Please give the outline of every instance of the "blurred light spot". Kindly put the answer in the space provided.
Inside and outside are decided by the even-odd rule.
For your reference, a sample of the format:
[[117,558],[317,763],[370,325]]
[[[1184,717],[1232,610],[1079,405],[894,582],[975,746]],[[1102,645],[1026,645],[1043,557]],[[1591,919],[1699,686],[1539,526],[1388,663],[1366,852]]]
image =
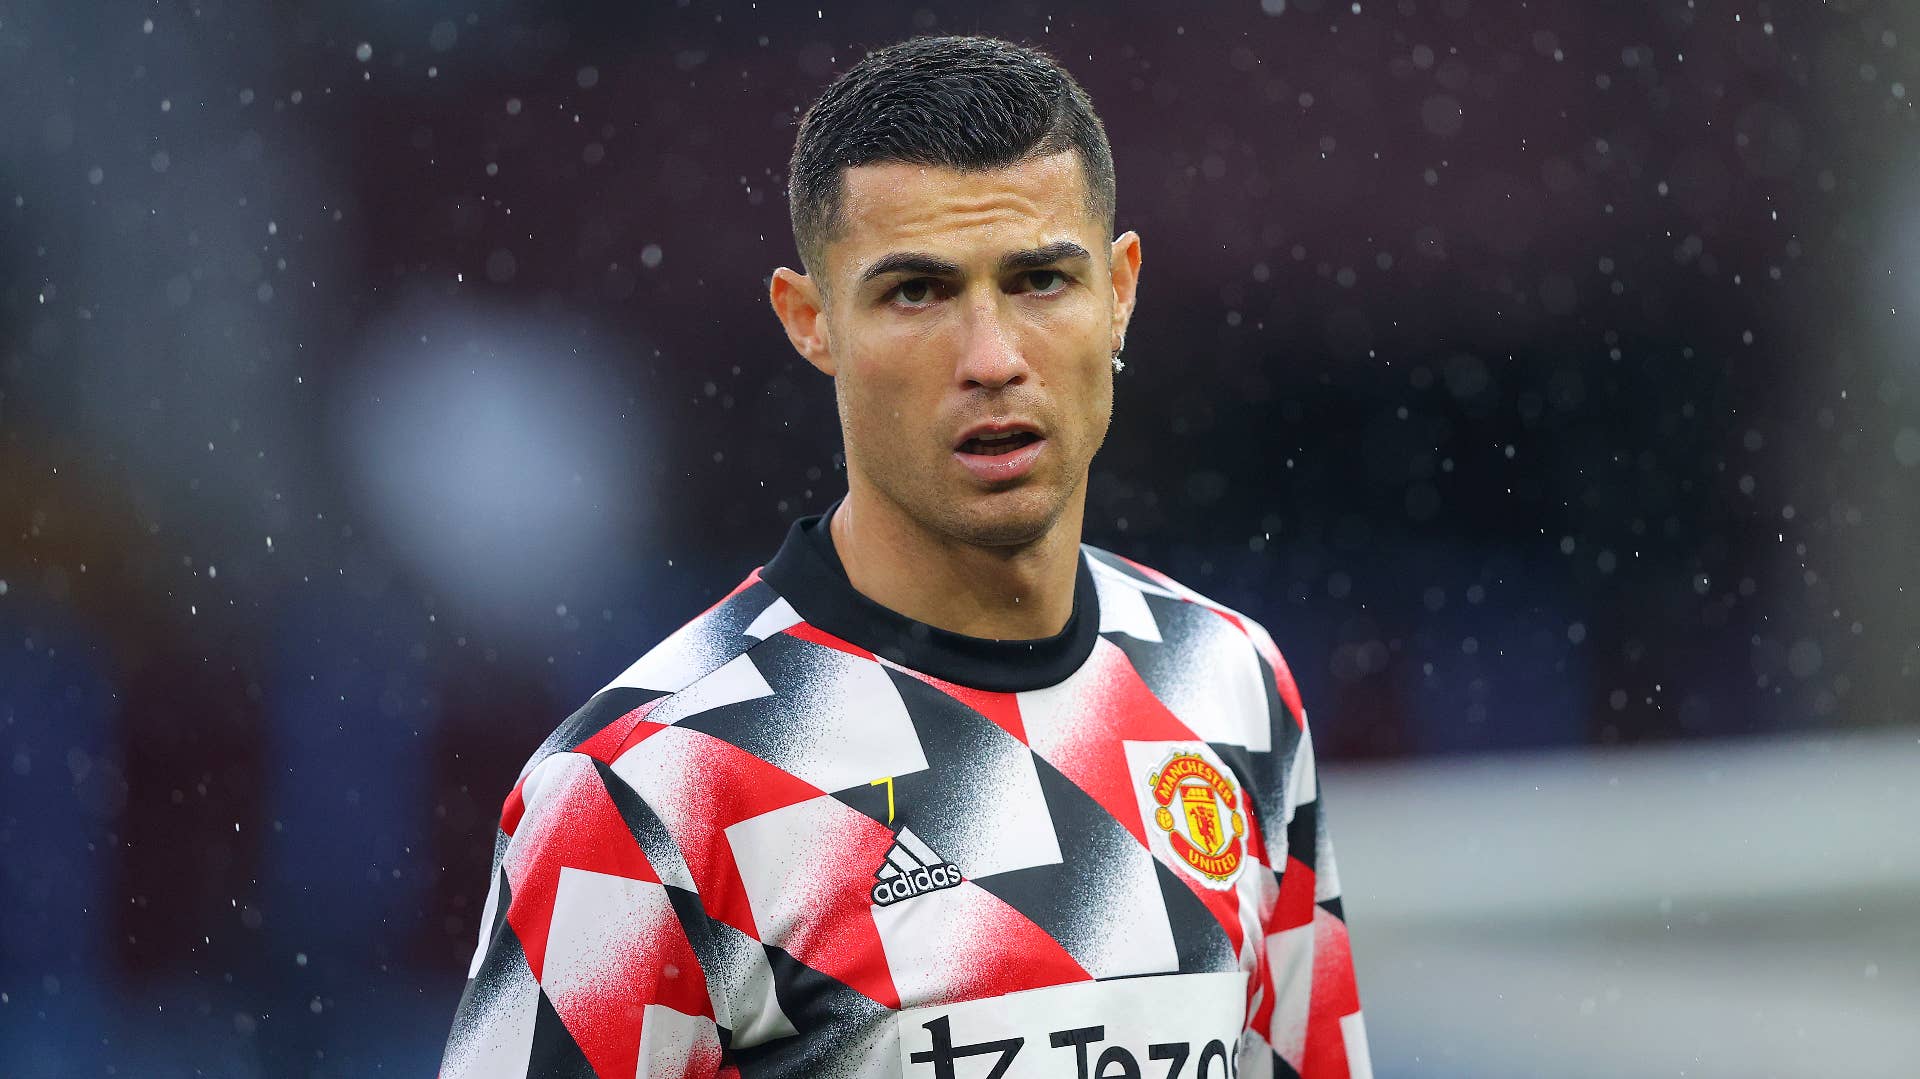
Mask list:
[[1798,678],[1807,679],[1819,671],[1823,659],[1821,649],[1815,641],[1803,638],[1797,641],[1790,647],[1787,658],[1788,669]]
[[1896,434],[1893,444],[1893,450],[1896,461],[1902,466],[1910,468],[1920,464],[1920,431],[1912,427],[1902,427]]
[[517,271],[517,261],[511,251],[501,248],[494,251],[489,255],[486,264],[486,275],[490,281],[501,284],[508,283],[515,278]]
[[647,481],[633,465],[648,458],[633,445],[633,433],[653,426],[630,418],[637,403],[613,382],[614,360],[588,354],[572,335],[531,322],[489,313],[416,311],[396,317],[372,340],[355,376],[341,382],[331,434],[363,511],[412,570],[471,615],[513,630],[536,632],[549,626],[554,605],[621,572],[636,520],[650,503]]

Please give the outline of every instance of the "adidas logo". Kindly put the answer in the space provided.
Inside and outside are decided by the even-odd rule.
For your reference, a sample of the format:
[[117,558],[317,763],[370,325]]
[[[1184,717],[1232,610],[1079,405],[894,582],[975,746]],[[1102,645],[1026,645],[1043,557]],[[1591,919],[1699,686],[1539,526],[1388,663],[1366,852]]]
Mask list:
[[932,891],[957,886],[964,878],[959,870],[936,854],[909,829],[903,827],[897,834],[884,862],[875,872],[876,883],[871,892],[876,905],[885,906]]

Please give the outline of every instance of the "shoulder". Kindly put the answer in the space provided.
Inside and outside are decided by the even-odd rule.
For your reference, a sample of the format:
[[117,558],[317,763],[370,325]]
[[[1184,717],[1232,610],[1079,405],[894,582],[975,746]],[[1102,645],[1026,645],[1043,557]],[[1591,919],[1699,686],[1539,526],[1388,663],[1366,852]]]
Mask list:
[[1101,633],[1119,633],[1186,652],[1195,650],[1232,656],[1251,653],[1274,690],[1302,726],[1306,717],[1290,667],[1270,632],[1259,621],[1186,585],[1166,573],[1125,556],[1085,543],[1080,546],[1092,569],[1101,608]]
[[1148,594],[1156,594],[1180,601],[1194,603],[1223,615],[1244,620],[1244,616],[1178,581],[1164,572],[1127,557],[1084,542],[1080,548],[1088,557],[1098,583],[1111,582]]
[[720,600],[661,640],[605,685],[561,723],[526,762],[520,774],[523,780],[549,757],[562,752],[581,753],[610,764],[636,727],[650,716],[689,697],[699,697],[735,679],[752,667],[741,659],[764,640],[799,620],[790,605],[765,582],[757,569]]

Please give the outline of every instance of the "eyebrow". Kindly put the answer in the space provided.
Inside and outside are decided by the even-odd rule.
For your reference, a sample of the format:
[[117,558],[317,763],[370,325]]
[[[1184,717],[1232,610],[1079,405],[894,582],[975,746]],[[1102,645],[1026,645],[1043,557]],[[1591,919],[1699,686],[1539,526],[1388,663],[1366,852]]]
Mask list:
[[917,252],[895,252],[882,257],[869,267],[861,276],[862,284],[890,273],[904,272],[929,276],[950,277],[960,275],[960,267],[952,262],[929,254]]
[[1062,240],[1037,248],[1010,253],[1001,260],[1000,267],[1002,271],[1017,269],[1033,269],[1072,259],[1087,259],[1091,257],[1087,250],[1075,242]]
[[[903,273],[940,277],[960,276],[961,268],[955,263],[924,252],[895,252],[882,257],[862,273],[860,281],[864,283],[888,274]],[[1075,242],[1062,240],[1047,244],[1041,247],[1009,253],[1000,260],[999,270],[1033,269],[1072,259],[1087,259],[1091,257],[1087,250]]]

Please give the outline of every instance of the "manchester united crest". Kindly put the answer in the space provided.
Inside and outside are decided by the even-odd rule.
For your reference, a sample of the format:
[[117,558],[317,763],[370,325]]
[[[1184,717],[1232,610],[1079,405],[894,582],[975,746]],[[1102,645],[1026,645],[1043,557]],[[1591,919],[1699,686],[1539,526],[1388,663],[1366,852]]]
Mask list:
[[1218,889],[1230,888],[1244,861],[1246,821],[1242,811],[1238,788],[1227,774],[1199,754],[1175,750],[1147,779],[1147,792],[1153,805],[1153,824],[1164,834],[1174,856],[1195,872],[1207,886]]

